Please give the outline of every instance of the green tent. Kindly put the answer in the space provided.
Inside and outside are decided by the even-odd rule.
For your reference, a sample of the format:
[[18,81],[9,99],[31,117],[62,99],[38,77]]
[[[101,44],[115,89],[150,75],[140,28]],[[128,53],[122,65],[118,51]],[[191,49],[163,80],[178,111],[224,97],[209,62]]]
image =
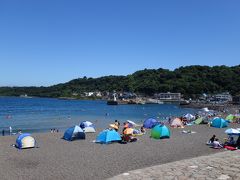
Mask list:
[[197,119],[193,122],[196,124],[198,124],[198,125],[203,123],[203,117],[201,117]]
[[167,126],[163,125],[156,125],[151,131],[151,136],[152,138],[157,139],[170,138],[170,131]]
[[230,114],[224,119],[231,121],[233,121],[235,118],[235,116],[231,114]]

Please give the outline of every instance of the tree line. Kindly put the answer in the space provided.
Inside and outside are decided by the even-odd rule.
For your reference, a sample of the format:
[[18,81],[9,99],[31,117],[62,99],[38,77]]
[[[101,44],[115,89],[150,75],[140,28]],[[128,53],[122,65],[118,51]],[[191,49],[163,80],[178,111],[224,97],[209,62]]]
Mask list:
[[29,96],[50,97],[72,97],[73,93],[79,93],[94,91],[108,92],[117,91],[128,91],[143,95],[151,96],[155,93],[166,92],[180,92],[186,97],[195,97],[204,93],[211,94],[229,91],[233,95],[240,95],[240,65],[231,67],[225,66],[215,66],[211,67],[207,66],[193,65],[195,66],[187,66],[178,68],[172,71],[167,69],[146,69],[138,71],[130,75],[124,76],[107,76],[96,78],[89,78],[85,77],[72,80],[68,82],[47,87],[0,87],[0,96],[18,96],[24,94],[28,94]]

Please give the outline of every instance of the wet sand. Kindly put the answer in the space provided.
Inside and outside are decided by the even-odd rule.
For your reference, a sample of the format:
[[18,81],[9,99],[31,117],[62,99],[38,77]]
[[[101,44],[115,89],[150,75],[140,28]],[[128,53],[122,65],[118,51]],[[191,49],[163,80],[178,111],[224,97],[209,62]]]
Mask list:
[[[15,143],[16,136],[10,136],[0,137],[0,174],[2,180],[9,179],[13,180],[18,179],[58,179],[62,180],[75,179],[103,179],[111,177],[127,171],[170,162],[220,152],[225,150],[215,150],[205,145],[206,141],[215,133],[220,140],[227,136],[223,133],[226,129],[211,128],[206,125],[197,125],[187,127],[183,129],[171,129],[171,139],[156,140],[149,138],[149,133],[140,137],[137,142],[125,144],[118,144],[118,143],[106,145],[98,144],[92,142],[98,134],[87,134],[86,140],[80,140],[69,142],[61,139],[63,133],[45,133],[33,134],[39,147],[31,149],[19,150],[10,145]],[[180,132],[183,130],[191,130],[197,132],[194,134],[184,134]],[[240,127],[240,125],[230,125],[236,127]]]

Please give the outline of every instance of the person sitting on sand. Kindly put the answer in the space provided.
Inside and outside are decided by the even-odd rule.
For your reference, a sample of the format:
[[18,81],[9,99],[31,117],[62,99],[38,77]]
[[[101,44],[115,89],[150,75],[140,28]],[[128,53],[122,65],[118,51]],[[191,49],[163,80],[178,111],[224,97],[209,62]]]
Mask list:
[[239,136],[236,142],[235,147],[239,148],[238,147],[240,148],[240,136]]
[[145,134],[146,132],[145,128],[144,128],[142,125],[140,130],[142,134]]
[[217,149],[222,148],[223,148],[223,147],[220,143],[217,138],[213,141],[213,148]]
[[226,141],[224,145],[230,146],[234,146],[235,144],[234,138],[232,136],[228,139],[227,143]]
[[123,125],[122,135],[123,133],[124,135],[124,131],[128,128],[128,122],[124,122]]
[[117,132],[120,126],[120,122],[117,120],[116,119],[114,124],[115,126],[114,128]]
[[212,144],[216,138],[216,135],[213,135],[208,142],[210,144]]
[[122,137],[122,141],[127,142],[125,143],[130,142],[136,142],[137,140],[137,138],[132,136],[133,135],[127,134],[123,134]]

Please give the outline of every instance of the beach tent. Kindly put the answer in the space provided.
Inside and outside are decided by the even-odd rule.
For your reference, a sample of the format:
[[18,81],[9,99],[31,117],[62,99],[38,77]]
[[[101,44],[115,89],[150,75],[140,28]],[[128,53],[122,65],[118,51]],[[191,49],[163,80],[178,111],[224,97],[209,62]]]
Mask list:
[[240,131],[237,129],[229,128],[231,129],[227,129],[225,132],[226,134],[231,135],[240,135]]
[[146,119],[143,124],[143,127],[146,128],[150,129],[154,127],[156,125],[160,123],[160,122],[153,118],[148,118],[150,119]]
[[226,118],[226,120],[231,121],[233,121],[235,118],[235,116],[231,114],[229,114]]
[[83,130],[78,126],[77,125],[72,127],[71,127],[66,130],[64,134],[63,139],[70,141],[78,139],[85,139],[85,134]]
[[228,126],[228,122],[225,120],[221,118],[214,118],[211,122],[211,126],[217,128],[224,128]]
[[30,134],[26,133],[19,135],[16,140],[16,147],[20,149],[32,148],[35,147],[36,142],[34,138],[33,137],[32,138]]
[[80,123],[80,127],[82,128],[85,133],[92,133],[96,132],[95,127],[93,123],[89,121],[84,121]]
[[198,124],[203,124],[203,117],[201,117],[197,119],[194,121],[194,123],[200,125]]
[[105,130],[99,133],[96,139],[96,142],[99,143],[103,143],[105,144],[117,141],[121,141],[121,137],[119,133],[114,130],[107,130],[109,129]]
[[87,127],[94,127],[94,124],[92,122],[88,121],[84,121],[80,123],[80,127],[83,129]]
[[82,130],[86,133],[95,133],[96,131],[94,127],[86,127]]
[[184,128],[184,126],[182,122],[179,118],[176,118],[172,121],[171,126],[172,127],[176,128],[177,127]]
[[191,120],[195,118],[196,117],[189,113],[183,116],[188,120]]
[[151,136],[152,138],[157,139],[170,138],[170,131],[167,126],[163,125],[156,125],[151,131]]

